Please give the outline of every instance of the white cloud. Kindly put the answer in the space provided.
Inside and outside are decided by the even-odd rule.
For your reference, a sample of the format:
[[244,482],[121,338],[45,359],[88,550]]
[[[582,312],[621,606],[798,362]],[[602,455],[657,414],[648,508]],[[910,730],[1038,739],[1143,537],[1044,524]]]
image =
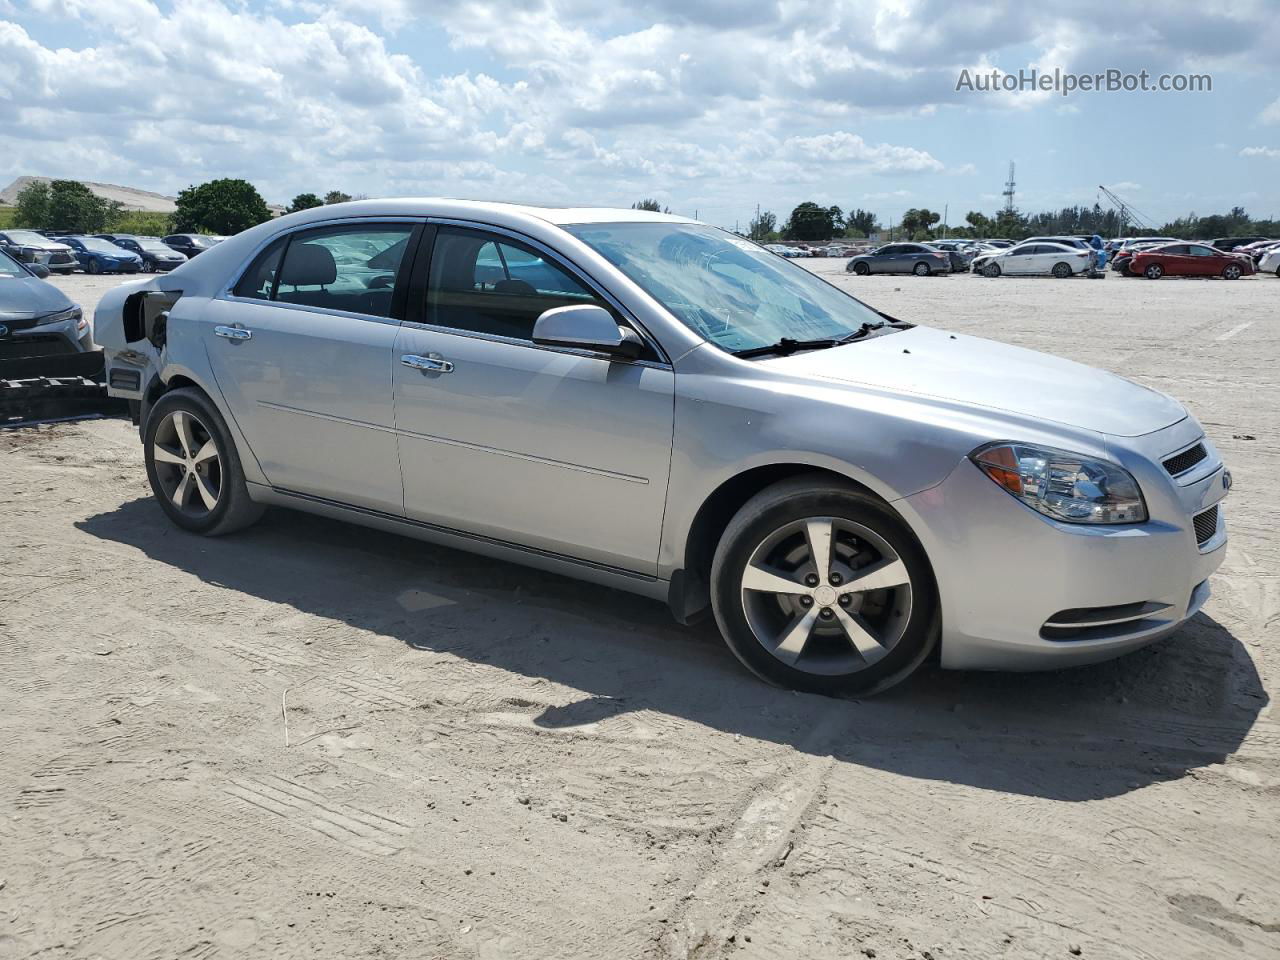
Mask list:
[[1280,148],[1256,146],[1243,148],[1240,152],[1240,157],[1262,157],[1272,159],[1280,159]]

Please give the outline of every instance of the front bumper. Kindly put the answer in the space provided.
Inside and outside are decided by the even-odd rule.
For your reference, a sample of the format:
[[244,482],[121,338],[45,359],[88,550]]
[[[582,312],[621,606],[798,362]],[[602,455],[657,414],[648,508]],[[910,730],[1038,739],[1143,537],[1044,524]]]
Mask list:
[[[1198,545],[1192,518],[1217,505],[1226,493],[1223,464],[1195,421],[1189,418],[1165,430],[1140,438],[1107,438],[1108,449],[1141,483],[1151,517],[1146,523],[1098,527],[1055,522],[1014,500],[965,458],[944,482],[895,504],[915,529],[934,567],[942,609],[941,659],[943,667],[965,669],[1038,670],[1098,662],[1137,649],[1171,633],[1202,608],[1210,593],[1208,579],[1224,560],[1227,539],[1223,511],[1218,508],[1214,533]],[[1161,459],[1200,440],[1209,454],[1197,467],[1176,479],[1163,470]],[[1121,621],[1067,633],[1049,626],[1084,611],[1100,611],[1087,619],[1091,624],[1113,619]],[[1151,611],[1138,619],[1130,615],[1136,610]]]
[[23,324],[21,328],[11,322],[3,324],[9,329],[6,335],[0,338],[0,361],[88,352],[96,349],[92,336],[92,326],[86,317],[79,320],[72,319],[36,326]]

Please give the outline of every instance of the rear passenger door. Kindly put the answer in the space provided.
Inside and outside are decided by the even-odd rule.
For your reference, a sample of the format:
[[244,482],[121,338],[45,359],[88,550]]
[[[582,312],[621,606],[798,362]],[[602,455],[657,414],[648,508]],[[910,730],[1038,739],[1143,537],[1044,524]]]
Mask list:
[[208,356],[231,411],[272,487],[401,515],[403,502],[392,405],[392,350],[404,308],[410,263],[422,227],[416,220],[348,221],[302,230],[276,239],[256,256],[230,292],[210,302],[199,324]]

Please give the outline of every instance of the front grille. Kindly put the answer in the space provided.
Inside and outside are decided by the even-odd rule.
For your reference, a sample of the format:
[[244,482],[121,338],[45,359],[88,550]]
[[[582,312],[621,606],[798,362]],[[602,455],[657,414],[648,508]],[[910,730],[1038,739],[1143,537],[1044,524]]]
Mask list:
[[1202,461],[1208,456],[1203,443],[1198,443],[1192,447],[1164,460],[1162,464],[1170,475],[1176,476],[1187,471]]
[[1150,629],[1171,620],[1172,610],[1168,604],[1152,601],[1093,608],[1076,608],[1060,611],[1048,619],[1042,626],[1040,634],[1043,639],[1059,641],[1074,641],[1117,637]]
[[1202,545],[1211,539],[1217,530],[1219,509],[1217,504],[1192,518],[1197,544]]
[[54,264],[62,264],[73,263],[74,259],[71,255],[64,253],[53,253],[49,259],[49,263]]

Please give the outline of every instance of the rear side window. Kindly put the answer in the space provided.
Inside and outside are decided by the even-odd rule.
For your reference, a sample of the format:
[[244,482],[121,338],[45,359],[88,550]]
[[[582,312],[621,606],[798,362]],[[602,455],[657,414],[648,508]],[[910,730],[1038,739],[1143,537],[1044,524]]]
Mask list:
[[431,258],[424,320],[431,325],[531,341],[534,323],[543,312],[554,307],[592,302],[609,308],[569,273],[531,248],[504,238],[464,228],[442,227],[438,232]]
[[393,296],[416,226],[410,223],[378,224],[361,223],[301,231],[277,239],[254,260],[233,289],[234,296],[315,307],[378,317],[391,317]]
[[274,283],[288,238],[286,235],[275,240],[262,251],[241,277],[233,290],[233,296],[252,299],[270,300],[274,290]]

